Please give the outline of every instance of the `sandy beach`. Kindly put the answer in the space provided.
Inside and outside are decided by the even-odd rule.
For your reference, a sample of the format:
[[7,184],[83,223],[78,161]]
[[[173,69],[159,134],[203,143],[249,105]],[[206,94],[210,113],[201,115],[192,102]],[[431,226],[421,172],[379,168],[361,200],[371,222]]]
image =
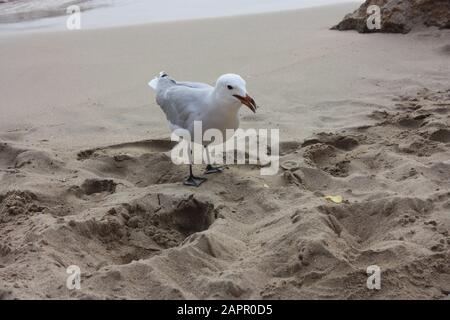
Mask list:
[[[280,12],[69,31],[51,31],[0,35],[0,299],[65,299],[444,299],[450,294],[450,29],[427,28],[406,34],[363,34],[330,30],[345,14],[357,8],[360,3],[348,3]],[[164,116],[146,83],[163,69],[178,80],[195,80],[213,84],[220,74],[234,72],[247,79],[247,87],[261,107],[256,114],[241,109],[241,128],[280,128],[280,172],[274,176],[261,176],[258,165],[231,165],[198,188],[185,188],[186,166],[176,166],[167,155],[173,145]],[[368,290],[366,268],[372,264],[382,268],[382,290]],[[81,290],[66,289],[67,267],[75,264],[82,269]],[[342,204],[326,200],[327,195],[342,195]]]

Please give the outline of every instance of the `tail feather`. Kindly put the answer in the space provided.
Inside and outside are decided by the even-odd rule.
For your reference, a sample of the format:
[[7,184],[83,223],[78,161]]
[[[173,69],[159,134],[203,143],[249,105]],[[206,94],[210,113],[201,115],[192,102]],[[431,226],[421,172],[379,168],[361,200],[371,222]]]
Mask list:
[[149,82],[148,84],[152,89],[156,90],[157,88],[158,83],[161,77],[162,78],[168,76],[164,71],[162,71],[160,72],[158,77],[156,77]]
[[148,84],[153,90],[156,90],[159,79],[160,78],[156,77],[155,78],[151,80]]

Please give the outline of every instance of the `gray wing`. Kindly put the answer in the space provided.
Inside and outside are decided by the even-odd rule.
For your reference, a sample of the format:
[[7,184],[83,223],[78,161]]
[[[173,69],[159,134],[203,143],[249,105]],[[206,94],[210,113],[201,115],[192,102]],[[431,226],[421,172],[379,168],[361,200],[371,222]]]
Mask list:
[[176,82],[177,85],[185,86],[187,87],[201,89],[201,88],[205,89],[206,88],[210,89],[213,87],[209,85],[204,83],[194,82]]
[[205,105],[204,99],[209,91],[213,88],[210,86],[205,84],[188,82],[175,82],[168,78],[162,78],[158,84],[158,88],[157,92],[156,101],[163,111],[164,112],[172,130],[179,128],[189,129],[189,125],[197,118],[201,112],[202,107]]

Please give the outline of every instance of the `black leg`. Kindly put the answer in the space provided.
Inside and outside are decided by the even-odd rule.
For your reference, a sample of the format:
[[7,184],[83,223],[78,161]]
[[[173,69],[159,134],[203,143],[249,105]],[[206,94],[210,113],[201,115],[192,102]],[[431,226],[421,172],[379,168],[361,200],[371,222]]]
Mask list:
[[223,168],[221,167],[215,167],[210,164],[209,164],[206,166],[205,173],[206,174],[220,173],[223,172]]
[[189,177],[184,181],[184,185],[189,186],[193,186],[197,187],[201,185],[203,182],[207,180],[206,178],[202,177],[195,177],[193,174],[192,170],[192,166],[190,163],[189,168]]
[[209,152],[206,144],[204,147],[207,155],[207,159],[208,163],[205,170],[205,174],[208,174],[219,173],[223,171],[223,168],[219,167],[215,167],[211,165],[211,162]]

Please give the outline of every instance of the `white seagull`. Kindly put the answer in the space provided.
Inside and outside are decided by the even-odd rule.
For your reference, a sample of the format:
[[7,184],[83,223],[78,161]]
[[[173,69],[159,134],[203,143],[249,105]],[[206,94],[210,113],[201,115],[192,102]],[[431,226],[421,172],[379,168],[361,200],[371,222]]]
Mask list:
[[[238,112],[242,104],[247,105],[255,114],[257,107],[255,101],[248,94],[246,88],[246,83],[239,75],[233,74],[225,74],[219,77],[214,88],[207,84],[195,82],[178,82],[168,76],[165,72],[161,72],[158,77],[149,82],[149,86],[156,91],[156,101],[165,114],[171,131],[182,129],[188,130],[192,137],[194,137],[194,121],[202,121],[202,133],[209,129],[217,129],[221,131],[224,137],[227,129],[236,130],[239,126],[239,121]],[[207,179],[200,177],[195,177],[192,172],[192,160],[189,166],[189,176],[184,182],[185,185],[192,186],[198,186]],[[208,161],[205,173],[207,174],[221,172],[221,168],[213,167],[210,162],[206,143],[205,145]]]

